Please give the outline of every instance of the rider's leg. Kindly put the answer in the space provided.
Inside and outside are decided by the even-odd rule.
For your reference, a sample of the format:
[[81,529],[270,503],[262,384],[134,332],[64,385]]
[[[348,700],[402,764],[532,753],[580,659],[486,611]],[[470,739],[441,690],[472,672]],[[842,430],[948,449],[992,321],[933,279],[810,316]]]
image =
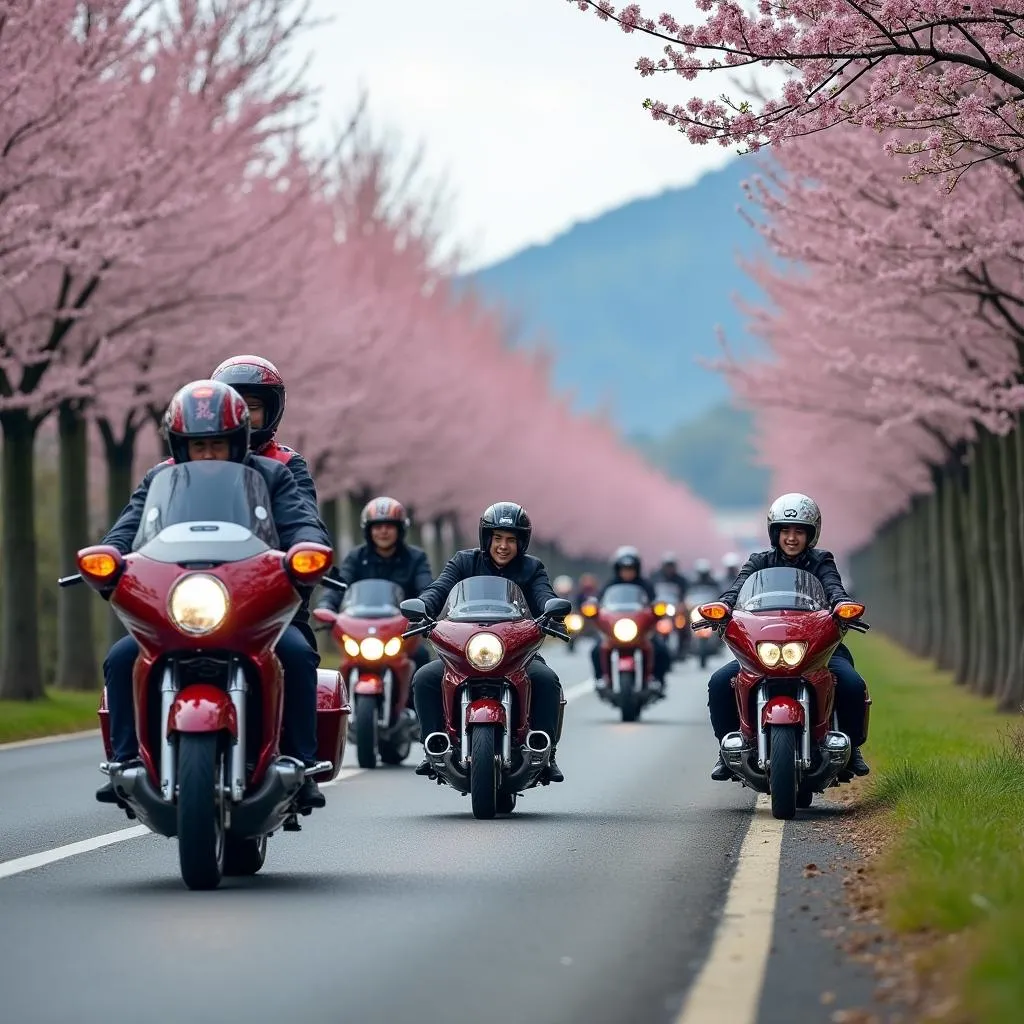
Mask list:
[[[708,704],[711,722],[716,738],[720,741],[727,733],[738,730],[740,726],[739,717],[732,685],[732,680],[739,671],[738,661],[733,660],[715,671],[710,678],[708,686]],[[719,751],[718,758],[711,774],[715,781],[726,781],[732,777]]]
[[853,747],[848,769],[858,776],[868,775],[870,768],[864,759],[860,748],[866,740],[864,733],[866,699],[867,691],[866,683],[849,660],[841,656],[834,655],[829,662],[829,668],[836,680],[836,710],[840,729],[849,735]]
[[[294,757],[309,767],[317,762],[317,670],[321,658],[296,626],[290,624],[274,649],[284,670],[284,702],[282,720],[281,753]],[[296,796],[301,807],[324,807],[326,801],[315,780],[307,776]]]
[[[445,731],[441,684],[443,676],[443,663],[439,660],[435,660],[417,670],[413,679],[414,706],[420,723],[420,735],[424,742],[431,733]],[[430,760],[425,756],[416,770],[417,775],[431,775]]]
[[[134,663],[139,652],[138,644],[132,636],[124,636],[113,644],[104,661],[103,667],[113,760],[121,762],[132,761],[138,757],[138,745],[134,716],[134,699],[132,677]],[[109,779],[96,793],[97,800],[106,803],[117,803],[117,798]]]
[[551,755],[546,775],[551,782],[564,782],[564,776],[555,760],[555,750],[560,732],[560,706],[562,691],[558,678],[554,671],[538,657],[531,661],[527,669],[531,684],[531,728],[546,732],[551,738],[552,744]]

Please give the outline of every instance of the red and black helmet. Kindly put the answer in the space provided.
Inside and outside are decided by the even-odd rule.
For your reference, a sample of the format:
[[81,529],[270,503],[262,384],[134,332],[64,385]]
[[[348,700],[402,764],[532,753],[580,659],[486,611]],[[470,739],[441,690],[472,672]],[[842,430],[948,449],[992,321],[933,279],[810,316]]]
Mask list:
[[185,385],[171,399],[163,419],[163,431],[172,456],[176,464],[190,461],[188,440],[223,438],[229,442],[229,459],[240,463],[249,451],[250,435],[250,420],[249,409],[241,395],[229,385],[213,380],[198,380]]
[[240,355],[224,360],[213,372],[212,379],[230,385],[244,398],[251,397],[261,401],[264,408],[264,423],[262,427],[251,431],[251,442],[254,450],[258,451],[273,439],[285,411],[286,393],[284,381],[276,367],[269,360],[253,355]]
[[364,507],[361,514],[360,521],[363,535],[367,543],[371,543],[371,526],[389,524],[398,526],[400,542],[404,539],[405,533],[410,524],[409,518],[405,507],[397,500],[388,496],[379,496],[370,500]]

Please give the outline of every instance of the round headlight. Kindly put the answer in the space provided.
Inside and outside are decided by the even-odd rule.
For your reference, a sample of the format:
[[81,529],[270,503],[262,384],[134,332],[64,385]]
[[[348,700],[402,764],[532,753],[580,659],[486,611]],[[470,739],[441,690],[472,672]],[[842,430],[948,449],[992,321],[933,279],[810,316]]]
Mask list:
[[383,654],[388,657],[394,657],[400,652],[402,644],[402,637],[393,637],[384,645]]
[[638,631],[637,623],[631,619],[623,618],[616,621],[613,627],[613,634],[615,638],[621,642],[629,642],[636,638]]
[[565,625],[570,632],[577,632],[581,630],[583,626],[583,618],[581,615],[573,613],[565,617]]
[[779,645],[771,642],[762,642],[757,645],[757,652],[760,659],[765,666],[771,668],[775,667],[781,659],[782,655]]
[[182,577],[171,591],[168,608],[171,620],[180,631],[193,636],[201,636],[211,633],[222,624],[226,616],[229,603],[227,590],[218,578],[209,575],[197,573]]
[[504,653],[504,648],[500,639],[492,633],[482,632],[471,637],[466,648],[466,657],[473,666],[479,669],[488,669],[497,666],[502,660]]
[[354,639],[346,635],[343,640],[343,645],[346,653],[350,657],[358,657],[360,652],[360,647],[358,642]]
[[367,637],[360,642],[360,654],[365,660],[372,661],[379,660],[382,656],[384,652],[384,644],[378,637]]
[[804,642],[788,642],[782,646],[781,651],[782,659],[787,666],[792,667],[798,666],[803,659],[808,645]]

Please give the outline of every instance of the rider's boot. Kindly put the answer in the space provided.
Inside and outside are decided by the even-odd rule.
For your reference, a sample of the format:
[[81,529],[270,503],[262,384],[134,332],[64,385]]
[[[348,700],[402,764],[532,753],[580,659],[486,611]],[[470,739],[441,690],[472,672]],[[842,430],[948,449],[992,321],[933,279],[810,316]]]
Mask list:
[[847,766],[848,769],[858,776],[867,776],[870,772],[870,767],[864,759],[860,747],[853,747],[850,759]]
[[725,763],[722,754],[720,753],[711,773],[711,778],[716,781],[729,781],[732,777],[732,773]]

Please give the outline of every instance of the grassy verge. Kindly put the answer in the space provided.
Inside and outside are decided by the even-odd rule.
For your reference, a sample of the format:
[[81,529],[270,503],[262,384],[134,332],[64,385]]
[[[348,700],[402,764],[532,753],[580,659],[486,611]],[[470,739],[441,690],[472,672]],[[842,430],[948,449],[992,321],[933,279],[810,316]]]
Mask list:
[[99,692],[73,692],[49,689],[44,699],[31,702],[0,700],[0,743],[98,728],[97,709],[99,705]]
[[962,935],[970,958],[955,971],[963,980],[963,1006],[972,1021],[983,1024],[1017,1018],[1024,1001],[1024,720],[996,714],[991,704],[957,688],[950,678],[883,639],[869,638],[854,644],[858,667],[869,682],[874,703],[869,744],[865,749],[875,770],[866,802],[886,816],[892,841],[880,865],[885,877],[888,922],[898,931]]

